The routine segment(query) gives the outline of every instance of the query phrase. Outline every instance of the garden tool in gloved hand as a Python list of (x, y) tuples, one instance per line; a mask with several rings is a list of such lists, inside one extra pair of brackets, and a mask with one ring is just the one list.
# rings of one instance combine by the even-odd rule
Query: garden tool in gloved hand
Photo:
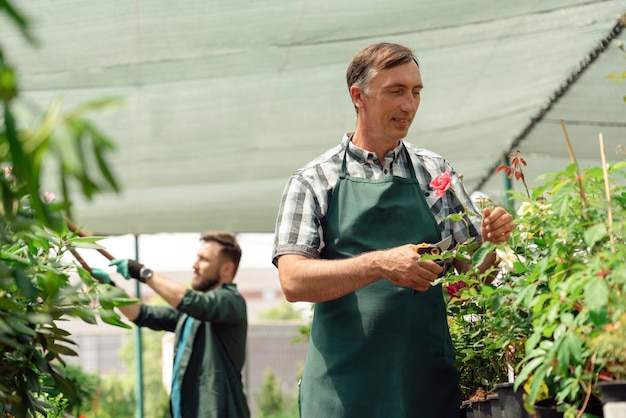
[(152, 277), (153, 272), (142, 264), (135, 260), (129, 259), (112, 259), (109, 265), (116, 267), (118, 273), (128, 280), (132, 278), (138, 280), (143, 283), (147, 283), (145, 282)]

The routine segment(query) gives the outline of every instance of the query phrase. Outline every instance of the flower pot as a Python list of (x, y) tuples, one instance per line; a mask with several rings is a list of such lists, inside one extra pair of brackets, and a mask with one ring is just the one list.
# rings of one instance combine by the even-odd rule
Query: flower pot
[[(553, 397), (537, 401), (534, 403), (536, 418), (564, 418), (564, 413), (557, 411), (557, 405)], [(600, 400), (596, 397), (592, 395), (589, 400), (584, 412), (593, 416), (601, 418), (604, 417)], [(626, 415), (619, 417), (626, 417)]]
[(472, 412), (469, 405), (469, 401), (464, 401), (462, 402), (461, 403), (461, 407), (459, 410), (459, 417), (462, 418), (473, 418), (471, 414)]
[(491, 414), (492, 418), (501, 418), (503, 417), (502, 412), (499, 401), (499, 398), (497, 394), (492, 394), (487, 396), (487, 400), (489, 400), (491, 409)]
[(530, 414), (524, 409), (523, 400), (523, 390), (519, 387), (517, 391), (513, 391), (514, 385), (513, 383), (501, 383), (496, 385), (496, 389), (498, 393), (499, 403), (502, 413), (502, 418), (532, 418)]
[(490, 400), (483, 400), (471, 401), (472, 418), (492, 418)]
[(626, 381), (616, 381), (604, 382), (605, 381), (597, 383), (601, 394), (602, 407), (605, 418), (621, 418), (626, 417)]
[(549, 398), (538, 401), (536, 401), (534, 405), (536, 417), (539, 418), (563, 418), (564, 414), (561, 412), (557, 411), (557, 407), (556, 403), (553, 398)]
[(473, 412), (471, 408), (470, 402), (466, 400), (467, 401), (463, 401), (460, 410), (460, 418), (473, 418)]

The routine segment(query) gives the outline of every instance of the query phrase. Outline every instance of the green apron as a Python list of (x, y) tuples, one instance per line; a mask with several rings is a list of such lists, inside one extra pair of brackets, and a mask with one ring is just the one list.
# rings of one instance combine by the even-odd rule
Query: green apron
[[(311, 335), (299, 395), (301, 417), (306, 418), (458, 418), (460, 401), (458, 373), (454, 367), (454, 352), (446, 319), (446, 312), (441, 285), (415, 295), (412, 289), (398, 286), (383, 278), (367, 286), (340, 298), (315, 304)], [(343, 259), (373, 250), (390, 248), (409, 243), (436, 242), (442, 239), (437, 223), (425, 200), (411, 164), (411, 178), (387, 177), (375, 180), (353, 178), (346, 174), (346, 158), (345, 153), (340, 177), (333, 193), (324, 227), (326, 246), (321, 257), (328, 259)], [(410, 162), (408, 151), (403, 148)]]

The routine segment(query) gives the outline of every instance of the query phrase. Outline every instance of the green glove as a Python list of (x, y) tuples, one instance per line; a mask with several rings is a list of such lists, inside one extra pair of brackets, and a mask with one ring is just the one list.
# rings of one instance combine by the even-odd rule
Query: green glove
[(118, 273), (120, 273), (125, 279), (129, 279), (133, 278), (136, 279), (140, 279), (140, 272), (144, 265), (139, 263), (135, 260), (129, 259), (114, 259), (110, 262), (109, 266), (115, 266)]
[(111, 284), (113, 283), (108, 273), (101, 269), (96, 268), (92, 268), (91, 271), (92, 271), (92, 275), (98, 279), (102, 284)]

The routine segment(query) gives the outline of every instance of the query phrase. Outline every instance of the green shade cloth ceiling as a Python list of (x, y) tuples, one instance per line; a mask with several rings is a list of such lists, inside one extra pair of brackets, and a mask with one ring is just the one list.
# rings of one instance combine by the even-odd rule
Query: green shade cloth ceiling
[(345, 83), (345, 70), (353, 54), (369, 43), (384, 41), (403, 43), (414, 50), (419, 59), (424, 83), (421, 106), (407, 139), (446, 157), (462, 173), (468, 190), (479, 190), (498, 202), (504, 201), (504, 177), (494, 172), (506, 154), (519, 148), (528, 164), (525, 172), (531, 186), (538, 175), (564, 168), (570, 160), (560, 123), (564, 119), (580, 167), (600, 165), (599, 134), (603, 133), (609, 162), (623, 161), (626, 156), (615, 149), (626, 144), (626, 84), (604, 78), (607, 74), (626, 72), (626, 55), (616, 46), (626, 38), (620, 17), (626, 13), (626, 1), (543, 0), (539, 1), (484, 0), (468, 1), (289, 1), (283, 0), (127, 1), (31, 0), (16, 5), (30, 19), (39, 44), (36, 49), (24, 42), (3, 15), (0, 19), (0, 40), (8, 61), (17, 66), (23, 99), (44, 109), (59, 96), (67, 108), (92, 99), (111, 96), (124, 98), (122, 106), (94, 116), (98, 126), (118, 143), (112, 166), (123, 189), (120, 194), (107, 193), (90, 202), (77, 198), (74, 209), (77, 223), (98, 234), (184, 232), (223, 229), (239, 232), (272, 232), (282, 191), (291, 172), (339, 142), (344, 132), (353, 130), (356, 118)]

